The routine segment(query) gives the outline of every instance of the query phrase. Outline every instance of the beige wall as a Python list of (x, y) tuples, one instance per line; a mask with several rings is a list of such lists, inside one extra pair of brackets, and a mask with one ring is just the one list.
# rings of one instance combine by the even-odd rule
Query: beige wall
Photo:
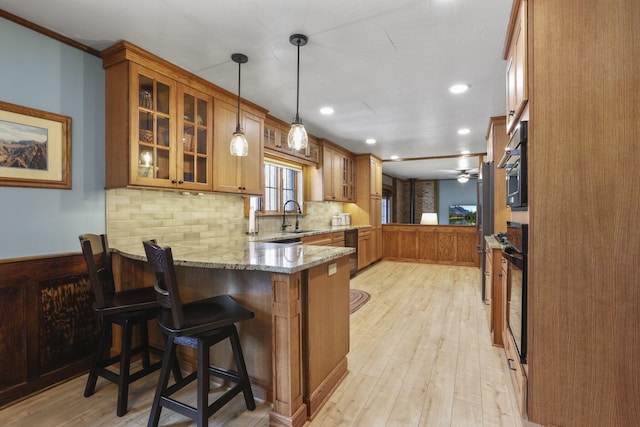
[[(228, 194), (207, 194), (183, 193), (170, 191), (138, 189), (114, 189), (106, 191), (106, 228), (111, 246), (136, 244), (145, 239), (154, 238), (163, 243), (175, 242), (205, 238), (214, 238), (223, 241), (242, 241), (247, 238), (248, 220), (244, 215), (244, 196)], [(300, 220), (301, 228), (306, 229), (328, 228), (332, 216), (342, 211), (342, 203), (334, 202), (305, 202), (306, 215)], [(282, 216), (259, 218), (260, 236), (280, 231)], [(293, 219), (288, 218), (287, 222), (293, 225)]]

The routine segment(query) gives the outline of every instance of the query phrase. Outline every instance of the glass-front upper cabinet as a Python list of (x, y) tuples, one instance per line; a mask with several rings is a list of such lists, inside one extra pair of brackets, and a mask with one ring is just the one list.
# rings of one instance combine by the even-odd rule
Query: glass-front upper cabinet
[(131, 110), (135, 117), (132, 121), (131, 170), (131, 182), (135, 184), (168, 187), (174, 179), (175, 149), (175, 83), (171, 80), (150, 70), (134, 65), (132, 69), (133, 77), (132, 82), (136, 88), (137, 99), (132, 99), (138, 106)]
[(179, 157), (182, 161), (177, 164), (177, 175), (179, 184), (185, 188), (206, 190), (211, 186), (212, 166), (212, 138), (211, 125), (213, 120), (212, 115), (213, 110), (211, 97), (190, 88), (179, 86), (180, 94), (178, 98), (181, 102), (179, 109), (180, 122), (178, 139), (180, 143), (178, 145)]
[(131, 183), (137, 185), (207, 191), (211, 191), (212, 161), (212, 128), (213, 118), (212, 97), (138, 65), (132, 64), (132, 81), (137, 93), (136, 108), (132, 109), (134, 116), (132, 129), (131, 164), (136, 165), (131, 172)]

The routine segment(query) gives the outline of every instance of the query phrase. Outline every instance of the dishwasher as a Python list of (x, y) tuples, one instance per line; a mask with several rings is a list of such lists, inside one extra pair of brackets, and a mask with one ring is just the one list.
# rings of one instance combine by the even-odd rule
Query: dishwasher
[(358, 270), (358, 233), (357, 229), (351, 229), (345, 231), (345, 247), (350, 247), (355, 249), (354, 253), (350, 254), (349, 263), (350, 273), (350, 277), (354, 277)]

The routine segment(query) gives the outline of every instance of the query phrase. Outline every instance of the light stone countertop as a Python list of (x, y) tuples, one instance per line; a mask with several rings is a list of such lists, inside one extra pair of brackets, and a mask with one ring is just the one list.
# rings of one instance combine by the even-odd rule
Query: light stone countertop
[[(158, 245), (171, 247), (175, 265), (217, 269), (254, 270), (289, 274), (304, 270), (348, 255), (355, 252), (354, 248), (290, 244), (249, 241), (241, 243), (225, 243), (218, 240), (201, 240), (185, 242), (166, 242), (158, 241)], [(146, 261), (146, 257), (142, 243), (138, 245), (115, 247), (113, 251), (127, 258)]]
[(502, 249), (506, 246), (502, 244), (492, 235), (484, 237), (487, 244), (491, 249)]
[(292, 239), (334, 232), (356, 230), (371, 227), (370, 225), (362, 226), (356, 226), (351, 225), (347, 226), (333, 226), (324, 228), (304, 229), (297, 232), (290, 231), (284, 232), (267, 233), (250, 236), (248, 237), (249, 241), (270, 242), (281, 240)]

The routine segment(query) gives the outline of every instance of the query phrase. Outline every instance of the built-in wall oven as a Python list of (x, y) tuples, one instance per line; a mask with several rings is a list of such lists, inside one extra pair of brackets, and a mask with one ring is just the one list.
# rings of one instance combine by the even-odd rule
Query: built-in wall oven
[(503, 256), (507, 261), (507, 291), (507, 326), (522, 364), (526, 364), (527, 356), (527, 263), (528, 225), (512, 222), (507, 222), (506, 245), (503, 250)]

